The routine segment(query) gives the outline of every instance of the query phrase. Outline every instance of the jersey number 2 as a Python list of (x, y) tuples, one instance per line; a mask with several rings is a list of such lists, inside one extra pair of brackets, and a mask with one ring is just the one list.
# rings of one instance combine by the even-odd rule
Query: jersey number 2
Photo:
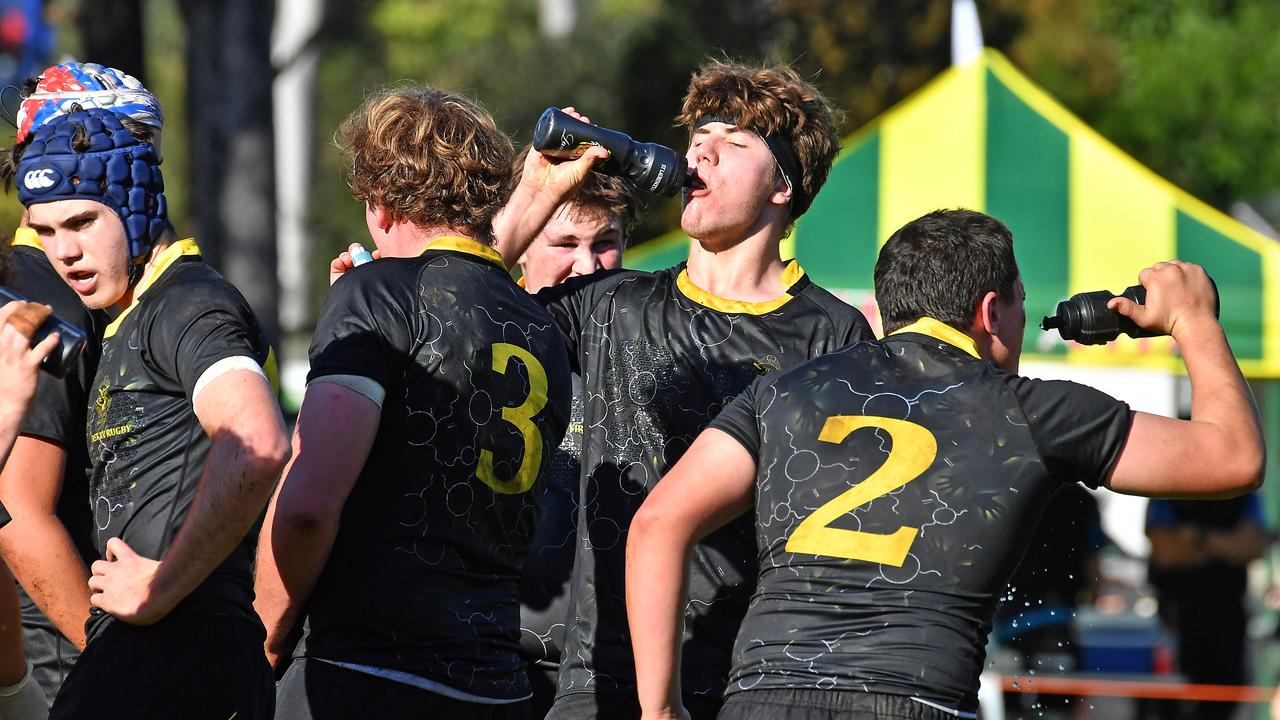
[(545, 370), (539, 361), (525, 349), (508, 343), (498, 343), (493, 346), (492, 370), (505, 375), (512, 356), (519, 358), (525, 366), (529, 381), (529, 392), (523, 403), (516, 407), (502, 407), (502, 419), (519, 429), (524, 442), (521, 462), (514, 476), (506, 480), (499, 479), (495, 474), (493, 452), (487, 449), (481, 449), (476, 476), (498, 494), (519, 494), (528, 491), (536, 480), (542, 462), (543, 442), (541, 433), (532, 419), (546, 404), (548, 384)]
[(882, 466), (860, 483), (821, 506), (801, 522), (784, 547), (789, 552), (844, 558), (901, 567), (920, 528), (903, 526), (888, 535), (830, 527), (831, 523), (858, 507), (896, 490), (923, 474), (933, 462), (937, 453), (936, 439), (926, 428), (908, 421), (874, 416), (834, 416), (828, 418), (819, 436), (822, 442), (841, 443), (856, 430), (864, 428), (881, 429), (888, 433), (892, 442), (891, 451)]

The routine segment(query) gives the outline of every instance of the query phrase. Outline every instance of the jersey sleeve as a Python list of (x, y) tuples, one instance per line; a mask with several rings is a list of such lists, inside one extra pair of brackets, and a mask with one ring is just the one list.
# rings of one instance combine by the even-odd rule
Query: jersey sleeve
[[(83, 408), (87, 394), (78, 373), (70, 372), (64, 378), (58, 379), (46, 373), (40, 373), (37, 390), (30, 409), (23, 418), (19, 432), (24, 435), (38, 437), (66, 448), (73, 442), (84, 442)], [(78, 406), (82, 409), (78, 414), (74, 408)]]
[(760, 422), (757, 399), (762, 393), (771, 392), (767, 387), (772, 376), (762, 376), (754, 381), (727, 405), (708, 426), (729, 434), (754, 457), (758, 459), (761, 443)]
[(806, 286), (801, 292), (826, 314), (830, 320), (833, 337), (832, 348), (839, 348), (855, 343), (876, 340), (874, 332), (862, 312), (832, 294), (828, 291), (813, 284), (806, 278)]
[(167, 365), (168, 374), (178, 382), (189, 399), (194, 399), (197, 384), (203, 374), (216, 363), (227, 358), (246, 357), (253, 359), (260, 366), (265, 364), (268, 350), (257, 321), (247, 304), (229, 285), (206, 281), (193, 284), (177, 297), (181, 300), (160, 309), (153, 321), (151, 337), (155, 361)]
[(851, 306), (848, 313), (847, 324), (844, 330), (844, 335), (841, 339), (844, 345), (862, 342), (868, 342), (876, 339), (869, 323), (861, 312)]
[(319, 317), (309, 354), (311, 367), (308, 376), (308, 382), (327, 376), (355, 376), (367, 378), (378, 384), (384, 391), (400, 378), (404, 359), (408, 358), (411, 332), (410, 314), (415, 312), (411, 297), (397, 298), (393, 291), (406, 285), (404, 280), (389, 278), (388, 268), (372, 263), (346, 275), (331, 287)]
[(1079, 482), (1094, 488), (1101, 486), (1109, 475), (1123, 448), (1131, 426), (1132, 414), (1127, 404), (1090, 387), (1067, 381), (1045, 381), (1009, 376), (1009, 381), (1018, 397), (1040, 454), (1051, 477), (1061, 482)]

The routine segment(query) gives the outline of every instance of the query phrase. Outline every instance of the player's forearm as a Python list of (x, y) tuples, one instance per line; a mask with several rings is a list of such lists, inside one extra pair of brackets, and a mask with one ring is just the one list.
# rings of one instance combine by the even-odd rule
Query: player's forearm
[(259, 542), (255, 605), (268, 630), (267, 653), (273, 664), (286, 649), (282, 642), (290, 634), (329, 556), (337, 536), (343, 506), (360, 475), (378, 432), (381, 407), (369, 398), (339, 383), (315, 382), (308, 389), (293, 434), (293, 455), (270, 505)]
[(249, 449), (246, 442), (232, 433), (226, 432), (215, 435), (194, 499), (181, 528), (163, 557), (150, 586), (151, 599), (161, 607), (171, 609), (197, 587), (220, 565), (245, 537), (265, 505), (288, 455), (287, 450), (258, 454)]
[(527, 179), (522, 179), (505, 206), (501, 209), (493, 221), (495, 248), (502, 256), (508, 269), (515, 266), (523, 254), (552, 216), (563, 200), (560, 194), (550, 192)]
[(1203, 566), (1211, 559), (1202, 533), (1187, 526), (1171, 529), (1154, 529), (1147, 532), (1151, 543), (1150, 561), (1155, 568), (1165, 570), (1194, 568)]
[[(22, 635), (20, 623), (5, 622), (0, 624), (0, 685), (13, 685), (19, 682), (28, 671), (23, 650)], [(19, 617), (20, 612), (19, 598), (9, 571), (0, 562), (0, 617), (7, 618)]]
[(52, 514), (29, 514), (15, 508), (9, 508), (15, 519), (0, 532), (0, 545), (10, 569), (35, 603), (65, 637), (78, 648), (83, 649), (86, 641), (84, 626), (89, 614), (90, 592), (87, 583), (89, 572), (61, 521)]
[(1261, 557), (1267, 546), (1267, 538), (1257, 525), (1248, 521), (1231, 530), (1220, 532), (1210, 532), (1206, 534), (1205, 542), (1206, 550), (1213, 557), (1234, 565), (1244, 566)]
[(1261, 484), (1265, 465), (1265, 447), (1259, 418), (1253, 397), (1231, 352), (1222, 328), (1216, 321), (1201, 319), (1174, 327), (1174, 335), (1185, 363), (1192, 390), (1192, 421), (1211, 424), (1217, 429), (1214, 445), (1217, 451), (1204, 458), (1212, 463), (1212, 470), (1223, 476), (1224, 485), (1222, 495), (1237, 495), (1256, 488)]
[(4, 465), (7, 460), (17, 438), (26, 407), (24, 403), (5, 397), (0, 392), (0, 468)]
[(626, 575), (626, 593), (629, 623), (636, 668), (638, 700), (646, 716), (660, 716), (667, 711), (681, 707), (680, 663), (684, 608), (687, 598), (687, 572), (693, 539), (690, 535), (666, 526), (660, 518), (642, 510), (633, 521), (628, 532)]
[(255, 582), (255, 608), (267, 631), (266, 646), (268, 658), (274, 667), (288, 648), (283, 645), (297, 624), (303, 608), (330, 554), (338, 530), (338, 518), (304, 518), (288, 512), (281, 514), (279, 510), (279, 493), (269, 507), (259, 541)]

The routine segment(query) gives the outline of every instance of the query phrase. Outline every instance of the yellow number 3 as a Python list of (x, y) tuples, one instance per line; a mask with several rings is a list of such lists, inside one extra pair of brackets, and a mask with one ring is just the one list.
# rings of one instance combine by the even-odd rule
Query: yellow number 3
[(933, 462), (937, 453), (937, 441), (927, 429), (909, 421), (873, 416), (834, 416), (828, 418), (819, 436), (822, 442), (841, 443), (857, 429), (874, 428), (887, 431), (892, 441), (890, 454), (881, 467), (860, 483), (820, 507), (801, 522), (789, 539), (785, 547), (788, 552), (845, 558), (901, 567), (920, 528), (903, 526), (888, 535), (829, 527), (831, 523), (860, 506), (864, 505), (905, 485), (925, 472)]
[(532, 419), (547, 403), (547, 379), (545, 370), (539, 361), (525, 349), (508, 343), (498, 343), (493, 346), (492, 370), (505, 375), (511, 358), (516, 357), (522, 361), (527, 371), (529, 382), (529, 392), (523, 403), (516, 407), (502, 407), (502, 419), (520, 430), (524, 443), (523, 456), (514, 477), (502, 481), (495, 475), (493, 452), (487, 449), (481, 450), (476, 474), (478, 478), (496, 492), (502, 494), (517, 494), (529, 491), (536, 479), (542, 462), (543, 442), (541, 433)]

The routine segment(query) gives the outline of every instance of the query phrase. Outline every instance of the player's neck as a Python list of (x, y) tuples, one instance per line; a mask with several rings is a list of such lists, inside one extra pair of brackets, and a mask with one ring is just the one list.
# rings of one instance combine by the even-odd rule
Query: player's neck
[(139, 276), (139, 281), (131, 284), (123, 295), (113, 306), (112, 311), (121, 312), (132, 304), (136, 294), (136, 289), (142, 278), (148, 277), (154, 269), (157, 260), (163, 252), (176, 242), (176, 237), (171, 233), (167, 232), (151, 247), (149, 258), (142, 272)]
[(753, 302), (772, 300), (782, 295), (788, 289), (782, 278), (786, 267), (780, 256), (779, 241), (770, 234), (752, 237), (721, 250), (713, 251), (698, 243), (692, 243), (687, 268), (689, 280), (700, 289), (723, 299)]
[(472, 232), (446, 226), (420, 226), (407, 222), (398, 222), (393, 224), (380, 235), (373, 238), (383, 257), (411, 258), (420, 255), (426, 246), (438, 238), (447, 236), (461, 237), (483, 243), (483, 239), (476, 238)]

